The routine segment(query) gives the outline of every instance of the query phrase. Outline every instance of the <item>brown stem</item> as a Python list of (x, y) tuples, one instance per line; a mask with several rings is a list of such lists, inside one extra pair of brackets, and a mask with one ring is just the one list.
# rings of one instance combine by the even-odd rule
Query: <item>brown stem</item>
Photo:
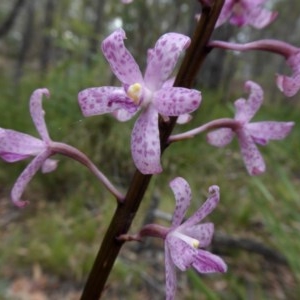
[[(106, 233), (104, 237), (99, 251), (84, 288), (81, 300), (98, 300), (100, 297), (115, 261), (124, 242), (117, 240), (117, 237), (127, 233), (138, 209), (152, 176), (142, 174), (137, 170), (134, 175), (123, 203), (119, 203)], [(199, 69), (207, 53), (206, 46), (213, 31), (214, 27), (223, 5), (224, 0), (216, 0), (211, 7), (203, 7), (202, 15), (192, 40), (191, 45), (188, 49), (175, 81), (175, 86), (185, 87), (190, 88)], [(161, 145), (162, 151), (166, 148), (167, 140), (171, 133), (177, 119), (172, 117), (168, 123), (160, 121)]]

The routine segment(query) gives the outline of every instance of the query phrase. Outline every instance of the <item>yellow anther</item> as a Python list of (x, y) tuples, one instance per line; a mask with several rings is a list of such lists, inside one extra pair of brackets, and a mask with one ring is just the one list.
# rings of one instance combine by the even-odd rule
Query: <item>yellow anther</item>
[(191, 244), (193, 248), (197, 248), (195, 249), (199, 248), (200, 244), (200, 242), (198, 240), (194, 239), (193, 239)]
[(133, 100), (134, 104), (138, 105), (140, 101), (140, 99), (142, 92), (142, 85), (138, 83), (133, 83), (135, 84), (130, 85), (127, 91), (127, 95)]

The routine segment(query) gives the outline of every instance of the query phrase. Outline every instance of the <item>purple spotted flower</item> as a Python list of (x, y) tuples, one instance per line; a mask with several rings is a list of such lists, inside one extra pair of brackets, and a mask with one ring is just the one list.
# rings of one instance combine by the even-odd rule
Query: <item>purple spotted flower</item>
[(257, 175), (265, 171), (265, 164), (263, 159), (255, 144), (266, 145), (271, 140), (280, 140), (285, 138), (291, 130), (295, 122), (284, 122), (266, 121), (249, 123), (249, 122), (258, 110), (263, 102), (263, 90), (259, 85), (251, 81), (247, 81), (245, 84), (245, 89), (250, 92), (248, 100), (242, 99), (238, 99), (235, 103), (236, 112), (235, 119), (237, 121), (237, 126), (235, 130), (228, 128), (221, 128), (210, 132), (207, 136), (207, 141), (212, 145), (219, 147), (223, 147), (230, 143), (236, 133), (241, 148), (241, 152), (247, 169), (250, 175)]
[(27, 201), (19, 200), (26, 186), (34, 175), (40, 168), (44, 173), (53, 171), (57, 165), (57, 161), (48, 158), (53, 154), (49, 146), (51, 142), (44, 119), (44, 112), (42, 108), (42, 96), (44, 95), (49, 96), (49, 90), (45, 89), (38, 89), (32, 93), (30, 100), (30, 113), (36, 128), (42, 139), (38, 139), (32, 136), (19, 132), (13, 130), (0, 128), (0, 157), (7, 162), (16, 162), (33, 156), (34, 158), (21, 174), (14, 185), (11, 194), (11, 198), (15, 205), (22, 207), (28, 203)]
[(172, 225), (165, 238), (165, 256), (166, 278), (166, 299), (169, 300), (175, 299), (175, 295), (177, 283), (175, 265), (182, 271), (186, 271), (188, 268), (192, 267), (200, 273), (223, 272), (227, 272), (227, 267), (222, 258), (200, 248), (207, 247), (211, 242), (214, 230), (214, 225), (210, 223), (199, 224), (206, 216), (212, 212), (219, 202), (219, 186), (211, 186), (209, 190), (209, 196), (205, 203), (189, 218), (182, 223), (185, 214), (191, 200), (191, 190), (189, 185), (183, 178), (177, 177), (169, 184), (176, 198), (176, 206), (173, 218)]
[(102, 44), (102, 50), (113, 72), (122, 83), (122, 87), (113, 87), (109, 86), (89, 88), (84, 90), (79, 93), (78, 98), (81, 109), (84, 116), (89, 116), (107, 113), (112, 113), (118, 120), (123, 121), (130, 119), (138, 110), (142, 111), (136, 122), (133, 129), (131, 139), (131, 149), (134, 162), (139, 171), (145, 174), (154, 174), (162, 171), (160, 160), (161, 151), (160, 146), (158, 123), (159, 114), (164, 118), (171, 116), (186, 116), (199, 107), (201, 100), (201, 95), (199, 91), (172, 86), (172, 82), (169, 78), (180, 55), (188, 46), (190, 42), (189, 38), (181, 34), (173, 33), (168, 33), (159, 38), (154, 48), (148, 50), (147, 65), (145, 73), (143, 77), (138, 65), (130, 53), (124, 45), (125, 33), (122, 29), (118, 29), (105, 39)]
[(125, 234), (120, 236), (119, 239), (125, 241), (133, 241), (131, 240), (141, 241), (143, 237), (150, 236), (164, 239), (165, 243), (165, 261), (166, 283), (166, 299), (171, 300), (175, 299), (177, 283), (175, 265), (182, 271), (186, 271), (187, 269), (193, 267), (198, 273), (208, 273), (219, 272), (223, 273), (227, 271), (227, 266), (221, 258), (207, 251), (202, 249), (210, 245), (214, 231), (214, 223), (205, 223), (199, 224), (202, 220), (214, 210), (218, 203), (220, 198), (219, 191), (219, 187), (214, 185), (209, 188), (209, 194), (208, 198), (205, 202), (193, 215), (183, 222), (184, 217), (191, 201), (191, 190), (189, 185), (185, 179), (178, 177), (170, 182), (170, 186), (175, 196), (176, 204), (171, 227), (167, 227), (156, 224), (148, 224), (143, 227), (138, 234), (132, 235)]
[(267, 10), (262, 7), (266, 0), (225, 0), (221, 13), (218, 20), (216, 24), (217, 27), (225, 23), (228, 19), (231, 24), (241, 27), (246, 25), (250, 25), (258, 29), (260, 29), (270, 24), (277, 16), (277, 12), (272, 12)]

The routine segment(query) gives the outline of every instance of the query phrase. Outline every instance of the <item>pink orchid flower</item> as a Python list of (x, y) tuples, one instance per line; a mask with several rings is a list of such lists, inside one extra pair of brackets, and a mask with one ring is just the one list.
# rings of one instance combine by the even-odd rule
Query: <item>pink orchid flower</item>
[(200, 273), (227, 272), (227, 267), (225, 263), (220, 257), (200, 248), (207, 247), (211, 242), (214, 230), (214, 223), (209, 223), (199, 224), (204, 218), (212, 212), (219, 202), (219, 186), (211, 186), (209, 189), (209, 196), (205, 203), (189, 218), (182, 223), (186, 211), (191, 201), (191, 190), (189, 184), (182, 177), (176, 177), (170, 184), (176, 200), (176, 206), (171, 227), (165, 238), (165, 256), (166, 278), (166, 299), (169, 300), (175, 299), (175, 295), (177, 283), (175, 265), (182, 271), (186, 271), (190, 266)]
[(261, 6), (267, 1), (265, 0), (225, 0), (221, 13), (215, 27), (217, 27), (223, 24), (228, 20), (232, 24), (241, 27), (246, 25), (250, 25), (258, 29), (263, 28), (271, 23), (277, 16), (277, 12), (272, 12), (265, 9)]
[(190, 89), (171, 86), (169, 78), (181, 53), (187, 48), (190, 43), (190, 39), (182, 34), (172, 33), (168, 33), (159, 38), (154, 49), (150, 49), (148, 52), (146, 72), (143, 77), (138, 65), (130, 53), (124, 45), (125, 33), (122, 29), (118, 29), (105, 39), (102, 44), (102, 50), (113, 72), (122, 83), (122, 87), (113, 87), (109, 86), (89, 88), (84, 90), (79, 93), (78, 98), (81, 109), (84, 116), (100, 115), (106, 113), (113, 113), (115, 117), (121, 121), (125, 121), (129, 119), (140, 109), (141, 113), (134, 126), (131, 138), (131, 149), (134, 162), (139, 171), (144, 174), (151, 174), (160, 173), (162, 169), (160, 162), (160, 157), (161, 153), (160, 144), (158, 122), (159, 114), (164, 117), (186, 115), (197, 109), (201, 101), (201, 95), (199, 91)]
[(191, 201), (191, 190), (189, 185), (184, 178), (178, 177), (170, 182), (170, 186), (175, 196), (176, 205), (172, 220), (172, 224), (170, 228), (156, 224), (148, 224), (143, 227), (138, 234), (132, 235), (127, 234), (119, 236), (119, 239), (125, 241), (141, 241), (143, 237), (150, 236), (164, 239), (165, 249), (166, 294), (166, 300), (174, 300), (177, 286), (176, 271), (175, 265), (183, 272), (192, 267), (199, 273), (208, 273), (219, 272), (223, 273), (227, 271), (227, 266), (221, 258), (207, 251), (202, 249), (210, 245), (214, 231), (214, 223), (205, 223), (199, 224), (203, 219), (213, 211), (219, 202), (220, 196), (219, 191), (219, 187), (215, 185), (209, 188), (209, 194), (208, 198), (202, 206), (190, 217), (184, 221), (184, 217)]
[(27, 201), (19, 200), (26, 186), (40, 167), (44, 173), (53, 171), (57, 166), (57, 160), (48, 159), (53, 153), (49, 146), (51, 142), (44, 119), (44, 112), (42, 108), (42, 95), (50, 96), (48, 89), (44, 88), (35, 90), (31, 96), (30, 101), (30, 113), (36, 128), (42, 139), (38, 139), (32, 136), (19, 132), (13, 130), (0, 128), (0, 157), (7, 162), (16, 162), (33, 156), (34, 158), (21, 174), (15, 183), (11, 192), (11, 197), (14, 204), (20, 207), (24, 206), (29, 202)]
[(257, 175), (263, 173), (265, 170), (265, 163), (255, 144), (266, 145), (271, 140), (280, 140), (285, 138), (290, 132), (295, 122), (284, 122), (266, 121), (249, 123), (249, 122), (261, 106), (263, 101), (263, 90), (259, 85), (251, 81), (247, 81), (245, 84), (245, 89), (250, 92), (248, 100), (242, 99), (238, 99), (235, 103), (236, 112), (235, 116), (235, 120), (238, 121), (237, 128), (235, 130), (228, 128), (221, 128), (210, 132), (207, 136), (207, 140), (209, 144), (219, 147), (223, 147), (231, 142), (236, 133), (241, 148), (241, 152), (247, 169), (250, 175)]

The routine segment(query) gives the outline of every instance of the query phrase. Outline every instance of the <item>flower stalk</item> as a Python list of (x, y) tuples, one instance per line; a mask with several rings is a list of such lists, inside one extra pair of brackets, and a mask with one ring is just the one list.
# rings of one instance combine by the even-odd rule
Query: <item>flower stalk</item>
[[(152, 175), (143, 175), (140, 171), (136, 170), (123, 203), (119, 203), (106, 233), (103, 239), (101, 246), (89, 275), (80, 300), (99, 300), (107, 280), (115, 261), (124, 242), (117, 239), (120, 235), (127, 233), (142, 200), (151, 179)], [(214, 29), (217, 20), (225, 0), (216, 0), (212, 6), (203, 8), (202, 16), (198, 24), (190, 46), (187, 51), (185, 57), (175, 80), (174, 86), (190, 88), (192, 85), (196, 75), (206, 56), (208, 51), (206, 46)], [(171, 117), (168, 122), (160, 121), (160, 140), (162, 153), (168, 144), (167, 141), (176, 123), (176, 117)]]
[(237, 129), (239, 126), (239, 122), (233, 119), (227, 118), (223, 118), (219, 119), (213, 120), (198, 127), (188, 131), (174, 135), (171, 135), (168, 140), (169, 143), (171, 143), (193, 138), (194, 136), (209, 130), (220, 128), (230, 128), (233, 130)]
[(227, 50), (239, 51), (244, 52), (242, 51), (247, 51), (256, 50), (270, 52), (280, 55), (287, 59), (292, 55), (300, 51), (298, 48), (288, 43), (281, 41), (273, 39), (265, 39), (261, 40), (250, 42), (244, 44), (240, 44), (232, 42), (222, 41), (218, 40), (214, 40), (209, 43), (208, 47), (213, 48), (219, 48)]
[(96, 166), (87, 156), (76, 148), (67, 144), (58, 142), (51, 141), (51, 150), (56, 154), (61, 154), (65, 156), (67, 156), (77, 161), (88, 168), (99, 180), (111, 194), (115, 196), (118, 202), (123, 202), (125, 197), (111, 182)]

